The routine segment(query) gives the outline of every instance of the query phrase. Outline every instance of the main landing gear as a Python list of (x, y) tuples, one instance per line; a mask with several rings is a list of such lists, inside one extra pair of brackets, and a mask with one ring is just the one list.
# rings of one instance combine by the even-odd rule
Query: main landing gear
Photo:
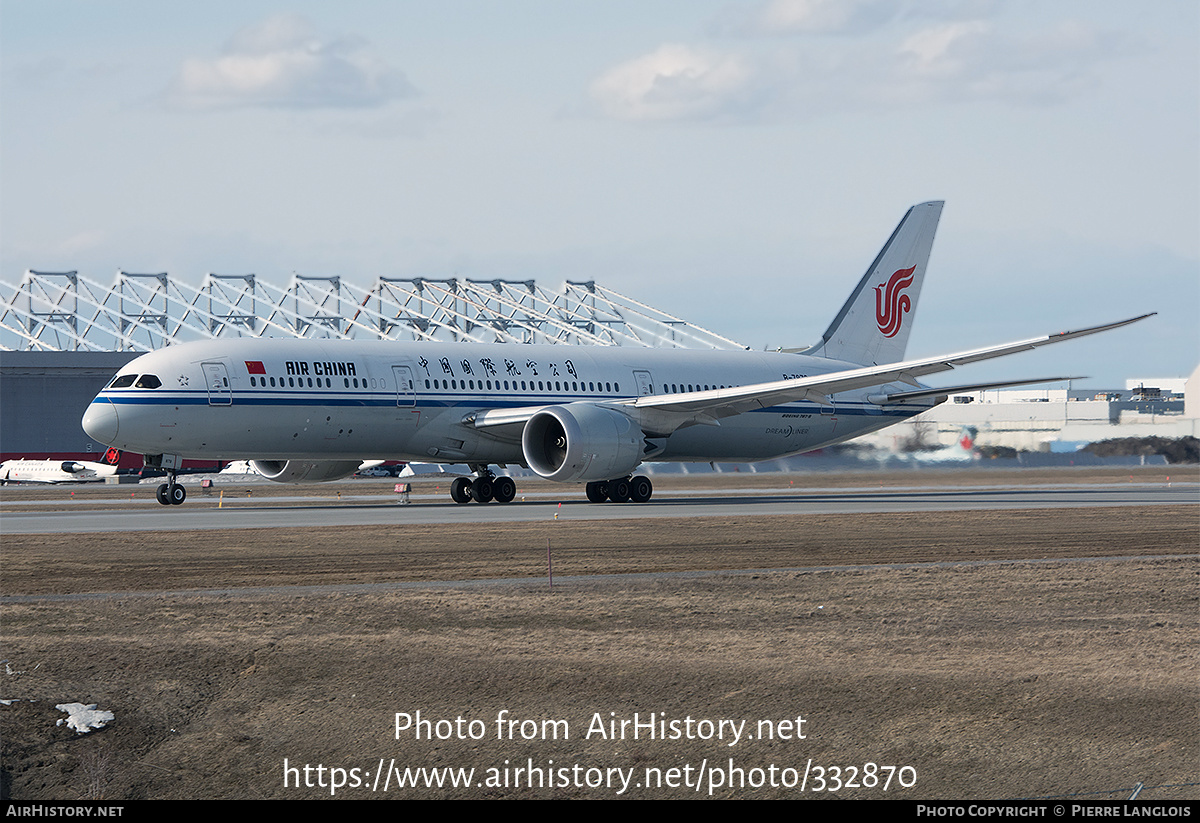
[(156, 498), (160, 504), (167, 505), (178, 505), (183, 503), (186, 498), (186, 492), (183, 486), (178, 484), (175, 472), (170, 472), (168, 476), (168, 483), (161, 484), (156, 491)]
[(585, 489), (588, 500), (594, 503), (601, 503), (607, 500), (617, 503), (622, 503), (630, 501), (637, 503), (643, 503), (649, 500), (653, 492), (652, 482), (646, 476), (636, 476), (604, 481), (587, 483)]
[(456, 478), (451, 484), (450, 493), (455, 503), (464, 504), (474, 501), (482, 503), (492, 502), (509, 503), (516, 497), (516, 484), (512, 479), (506, 476), (497, 477), (485, 467), (470, 466), (479, 476), (473, 480), (463, 477)]
[[(464, 504), (472, 502), (486, 503), (490, 502), (507, 503), (512, 501), (516, 494), (516, 484), (511, 478), (504, 476), (497, 477), (485, 466), (471, 465), (471, 469), (478, 475), (474, 479), (460, 476), (451, 482), (450, 494), (455, 503)], [(595, 504), (609, 501), (620, 503), (628, 502), (645, 503), (651, 498), (653, 491), (652, 481), (644, 476), (634, 476), (585, 484), (587, 499)]]

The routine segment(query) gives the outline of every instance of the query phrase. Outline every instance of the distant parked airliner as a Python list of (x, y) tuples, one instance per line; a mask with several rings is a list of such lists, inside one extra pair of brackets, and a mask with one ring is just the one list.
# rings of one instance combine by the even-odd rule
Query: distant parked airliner
[(0, 464), (0, 484), (15, 483), (68, 483), (99, 482), (116, 475), (120, 452), (111, 448), (105, 458), (106, 462), (14, 459)]

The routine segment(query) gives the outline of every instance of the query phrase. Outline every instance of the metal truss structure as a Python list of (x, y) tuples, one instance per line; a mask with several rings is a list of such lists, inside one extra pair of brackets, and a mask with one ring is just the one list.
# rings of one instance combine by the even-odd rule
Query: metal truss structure
[(166, 273), (142, 274), (119, 271), (110, 288), (75, 272), (41, 272), (29, 270), (17, 287), (0, 281), (0, 349), (35, 351), (149, 351), (180, 342), (231, 336), (393, 340), (425, 340), (740, 349), (742, 345), (594, 283), (568, 281), (555, 292), (528, 281), (380, 277), (370, 289), (361, 289), (337, 277), (294, 276), (284, 289), (251, 275), (207, 274), (199, 288), (183, 284)]

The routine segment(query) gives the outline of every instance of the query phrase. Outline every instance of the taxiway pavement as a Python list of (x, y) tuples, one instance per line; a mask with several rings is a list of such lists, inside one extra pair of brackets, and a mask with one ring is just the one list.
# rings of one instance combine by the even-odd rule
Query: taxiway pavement
[(1015, 485), (962, 488), (844, 489), (828, 492), (809, 490), (719, 489), (695, 493), (664, 491), (645, 504), (592, 504), (579, 499), (580, 489), (569, 486), (561, 496), (540, 493), (506, 504), (453, 504), (443, 495), (414, 495), (412, 504), (400, 505), (392, 495), (348, 495), (337, 503), (300, 497), (266, 498), (251, 502), (193, 496), (181, 506), (164, 507), (146, 500), (83, 501), (55, 511), (3, 511), (2, 531), (6, 534), (134, 532), (208, 529), (336, 527), (455, 523), (509, 523), (553, 520), (644, 519), (858, 513), (1015, 510), (1126, 506), (1182, 505), (1200, 503), (1200, 483), (1084, 484), (1027, 487)]

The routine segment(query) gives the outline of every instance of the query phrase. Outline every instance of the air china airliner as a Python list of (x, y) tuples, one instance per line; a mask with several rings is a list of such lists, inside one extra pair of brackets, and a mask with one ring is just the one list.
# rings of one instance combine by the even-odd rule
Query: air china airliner
[(83, 417), (84, 430), (100, 443), (145, 454), (146, 465), (166, 469), (170, 481), (159, 487), (158, 500), (165, 504), (181, 504), (187, 495), (175, 477), (183, 459), (248, 460), (267, 479), (296, 483), (334, 480), (352, 474), (366, 458), (468, 464), (474, 476), (456, 478), (449, 492), (456, 503), (513, 501), (515, 481), (490, 469), (520, 465), (553, 482), (582, 483), (591, 502), (645, 502), (652, 496), (651, 480), (634, 472), (643, 462), (748, 462), (796, 454), (841, 442), (910, 418), (946, 400), (950, 393), (1068, 379), (1064, 377), (930, 388), (917, 381), (922, 376), (1122, 326), (1150, 316), (932, 358), (903, 360), (942, 205), (931, 201), (911, 207), (817, 344), (807, 349), (760, 352), (547, 345), (241, 338), (174, 345), (131, 360), (93, 401)]

